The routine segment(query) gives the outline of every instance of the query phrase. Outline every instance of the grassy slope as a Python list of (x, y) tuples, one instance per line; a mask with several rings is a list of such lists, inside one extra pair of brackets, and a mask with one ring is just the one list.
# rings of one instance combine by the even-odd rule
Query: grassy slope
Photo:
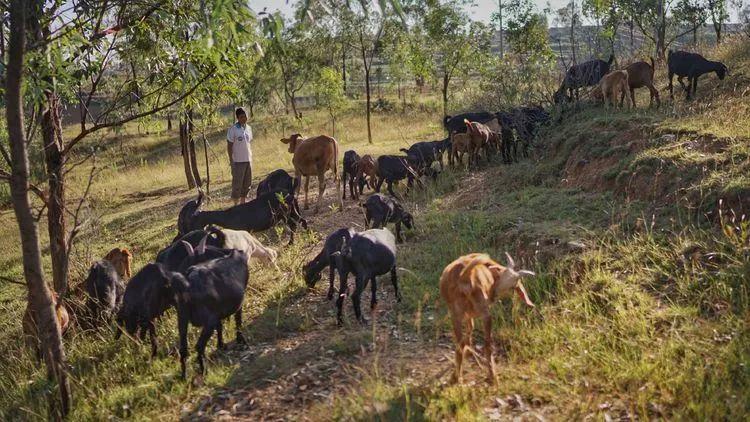
[[(374, 330), (315, 330), (331, 310), (304, 296), (297, 267), (318, 237), (308, 236), (292, 248), (283, 248), (280, 265), (286, 277), (257, 269), (246, 307), (252, 340), (260, 344), (276, 343), (288, 347), (281, 357), (261, 357), (249, 364), (232, 354), (213, 363), (203, 387), (177, 381), (175, 360), (165, 356), (145, 364), (146, 348), (107, 340), (110, 334), (75, 333), (69, 340), (77, 394), (76, 415), (83, 418), (146, 416), (174, 419), (185, 402), (192, 409), (198, 397), (227, 389), (258, 389), (254, 380), (269, 376), (276, 366), (320, 360), (318, 346), (342, 357), (362, 355), (335, 384), (346, 384), (330, 401), (307, 403), (305, 413), (311, 418), (484, 418), (495, 397), (518, 393), (534, 412), (565, 419), (596, 415), (714, 419), (742, 419), (750, 410), (750, 339), (747, 280), (750, 274), (746, 228), (719, 230), (718, 198), (738, 210), (749, 191), (748, 78), (740, 72), (750, 58), (746, 46), (730, 43), (720, 54), (736, 72), (719, 86), (712, 76), (701, 82), (698, 102), (669, 102), (658, 112), (641, 109), (632, 112), (581, 110), (539, 135), (540, 154), (513, 166), (490, 166), (477, 173), (450, 173), (409, 201), (419, 227), (401, 250), (400, 265), (410, 270), (401, 277), (405, 301), (386, 316), (387, 331), (396, 326), (409, 341)], [(499, 360), (499, 388), (486, 388), (476, 364), (467, 364), (468, 386), (445, 386), (451, 355), (448, 322), (437, 298), (437, 280), (444, 265), (460, 254), (483, 250), (499, 258), (506, 250), (540, 275), (526, 284), (538, 308), (531, 312), (507, 302), (496, 307), (495, 334), (504, 353)], [(145, 142), (122, 142), (129, 160), (107, 169), (96, 188), (94, 208), (101, 216), (82, 243), (81, 262), (102, 254), (116, 237), (137, 251), (137, 268), (171, 238), (177, 206), (191, 195), (181, 189), (180, 157), (168, 153), (175, 140), (154, 137)], [(11, 287), (1, 290), (0, 385), (0, 417), (24, 417), (45, 411), (39, 395), (44, 386), (42, 373), (33, 370), (18, 342), (22, 290)], [(429, 113), (380, 119), (375, 146), (367, 146), (361, 126), (350, 118), (341, 137), (345, 147), (375, 153), (395, 150), (396, 145), (440, 135), (440, 128)], [(256, 155), (271, 158), (258, 164), (260, 174), (290, 161), (277, 142), (280, 123), (260, 138)], [(5, 241), (0, 268), (12, 275), (19, 273), (17, 243)], [(159, 332), (165, 344), (175, 339), (173, 322), (168, 317)], [(340, 219), (328, 212), (311, 226), (325, 233), (324, 221)], [(15, 239), (12, 224), (2, 224), (2, 239)], [(495, 409), (504, 416), (519, 415), (520, 409)]]

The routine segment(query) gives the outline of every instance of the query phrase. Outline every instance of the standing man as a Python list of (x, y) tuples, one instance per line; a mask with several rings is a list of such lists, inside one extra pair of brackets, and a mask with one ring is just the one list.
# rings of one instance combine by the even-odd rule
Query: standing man
[(245, 111), (242, 107), (238, 107), (235, 112), (237, 122), (229, 128), (227, 135), (227, 150), (231, 166), (232, 184), (231, 197), (235, 205), (245, 203), (251, 185), (252, 175), (252, 156), (251, 145), (253, 138), (252, 130), (249, 124), (247, 124), (247, 116)]

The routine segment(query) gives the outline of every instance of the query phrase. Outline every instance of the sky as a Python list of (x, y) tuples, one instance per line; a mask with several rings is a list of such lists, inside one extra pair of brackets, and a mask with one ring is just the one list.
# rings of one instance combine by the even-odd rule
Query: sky
[[(471, 18), (478, 21), (490, 22), (491, 14), (497, 10), (498, 3), (497, 0), (474, 0), (474, 5), (465, 7)], [(257, 12), (261, 11), (266, 7), (270, 13), (280, 9), (284, 15), (288, 17), (292, 15), (293, 5), (297, 0), (249, 0), (250, 7)], [(556, 10), (567, 4), (568, 0), (549, 0), (552, 10)], [(534, 0), (540, 10), (547, 6), (548, 0)]]

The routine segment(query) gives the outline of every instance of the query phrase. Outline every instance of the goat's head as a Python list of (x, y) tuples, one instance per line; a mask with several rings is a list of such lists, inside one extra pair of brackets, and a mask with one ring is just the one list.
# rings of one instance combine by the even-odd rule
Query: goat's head
[(321, 279), (321, 275), (320, 271), (315, 271), (314, 266), (315, 260), (309, 262), (303, 266), (304, 277), (306, 284), (308, 288), (313, 288), (317, 282)]
[(143, 267), (128, 284), (121, 307), (117, 313), (116, 320), (117, 326), (125, 329), (130, 335), (134, 335), (137, 329), (150, 319), (156, 317), (174, 303), (173, 295), (170, 290), (173, 278), (176, 273), (167, 272), (162, 265), (150, 263)]
[(507, 295), (508, 292), (515, 291), (524, 304), (530, 307), (534, 307), (533, 303), (530, 299), (520, 279), (527, 276), (533, 276), (536, 274), (527, 270), (516, 270), (514, 261), (510, 255), (506, 252), (508, 262), (506, 267), (495, 264), (488, 267), (493, 275), (494, 280), (491, 294), (495, 297), (501, 297)]
[(298, 134), (293, 134), (288, 138), (282, 138), (280, 141), (285, 144), (289, 144), (289, 150), (287, 150), (291, 153), (294, 153), (296, 149), (297, 144), (303, 139), (301, 134), (296, 133)]
[(718, 77), (722, 81), (729, 72), (727, 66), (722, 63), (719, 63), (719, 65), (716, 71), (717, 78)]
[(127, 278), (131, 277), (132, 254), (127, 248), (114, 248), (103, 258), (112, 264), (120, 277)]

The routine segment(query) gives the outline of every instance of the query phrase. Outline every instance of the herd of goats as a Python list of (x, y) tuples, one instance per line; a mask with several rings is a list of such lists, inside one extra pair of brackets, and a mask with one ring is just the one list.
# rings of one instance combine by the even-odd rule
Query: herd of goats
[[(237, 344), (244, 344), (241, 311), (252, 257), (276, 268), (277, 252), (263, 244), (250, 233), (263, 231), (282, 223), (290, 228), (290, 245), (298, 225), (308, 229), (296, 198), (304, 175), (304, 205), (307, 209), (309, 177), (318, 176), (319, 193), (315, 209), (317, 213), (325, 192), (325, 173), (332, 170), (338, 203), (342, 211), (348, 185), (350, 198), (357, 200), (367, 186), (375, 192), (364, 201), (365, 231), (341, 228), (328, 235), (320, 252), (302, 268), (307, 286), (313, 288), (327, 266), (329, 270), (328, 300), (333, 299), (336, 271), (340, 280), (337, 301), (337, 321), (341, 325), (343, 301), (350, 295), (357, 320), (365, 324), (359, 298), (369, 282), (371, 289), (371, 309), (377, 305), (376, 277), (390, 273), (396, 299), (400, 302), (396, 265), (397, 243), (402, 243), (401, 224), (411, 230), (415, 222), (393, 190), (393, 184), (406, 179), (409, 188), (424, 177), (433, 178), (443, 169), (443, 155), (447, 152), (449, 166), (463, 165), (463, 155), (468, 156), (467, 166), (478, 166), (482, 153), (488, 161), (499, 152), (506, 164), (517, 160), (519, 146), (525, 155), (538, 128), (550, 119), (542, 107), (522, 107), (496, 113), (477, 112), (445, 117), (443, 124), (450, 136), (440, 141), (414, 143), (402, 155), (360, 156), (354, 151), (344, 152), (342, 178), (338, 177), (338, 141), (326, 135), (306, 138), (296, 134), (280, 141), (289, 145), (295, 176), (282, 169), (271, 172), (258, 185), (256, 199), (224, 210), (203, 210), (203, 194), (185, 204), (179, 212), (176, 238), (131, 278), (132, 253), (117, 247), (92, 265), (84, 284), (86, 303), (80, 321), (93, 327), (115, 318), (118, 339), (125, 330), (129, 336), (150, 337), (152, 356), (157, 354), (155, 321), (173, 306), (177, 312), (181, 373), (184, 378), (188, 354), (187, 335), (189, 325), (203, 328), (195, 345), (200, 372), (204, 372), (204, 350), (209, 339), (216, 331), (218, 348), (224, 347), (222, 321), (234, 314)], [(500, 298), (517, 295), (525, 305), (534, 306), (520, 279), (534, 273), (517, 268), (510, 254), (504, 267), (485, 254), (474, 253), (460, 257), (446, 266), (440, 278), (439, 289), (452, 318), (456, 347), (454, 381), (461, 382), (461, 365), (468, 350), (476, 354), (470, 341), (475, 318), (483, 318), (485, 338), (484, 357), (487, 363), (489, 381), (495, 383), (490, 306)], [(620, 71), (609, 72), (610, 61), (594, 60), (570, 68), (554, 100), (572, 100), (579, 87), (598, 85), (606, 102), (631, 91), (646, 85), (658, 103), (658, 92), (653, 85), (653, 63), (637, 62)], [(727, 67), (692, 53), (670, 52), (668, 60), (670, 85), (673, 74), (689, 78), (688, 95), (695, 92), (698, 76), (713, 70), (723, 80)], [(22, 324), (29, 345), (38, 350), (35, 325), (28, 309)], [(59, 300), (57, 307), (61, 328), (66, 329), (70, 318)], [(348, 274), (355, 275), (354, 292), (349, 295)], [(379, 194), (384, 181), (391, 196)], [(395, 236), (384, 226), (395, 223)], [(339, 179), (343, 180), (343, 196)]]

